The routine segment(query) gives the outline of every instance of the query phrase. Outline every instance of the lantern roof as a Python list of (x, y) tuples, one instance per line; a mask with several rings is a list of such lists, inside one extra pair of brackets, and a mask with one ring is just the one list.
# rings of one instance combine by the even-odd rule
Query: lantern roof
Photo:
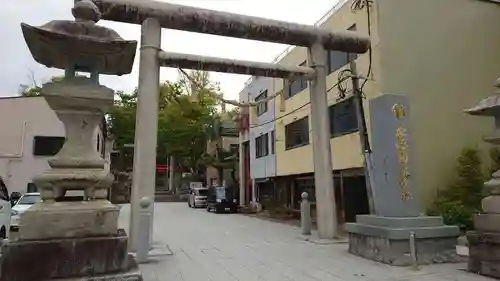
[(25, 23), (21, 23), (22, 32), (29, 49), (33, 57), (37, 62), (46, 66), (62, 69), (71, 69), (77, 71), (114, 75), (121, 75), (131, 73), (137, 46), (137, 41), (124, 40), (115, 30), (95, 24), (100, 20), (101, 15), (96, 5), (90, 0), (82, 0), (75, 3), (72, 13), (75, 18), (75, 21), (65, 20), (54, 20), (38, 27), (32, 26)]

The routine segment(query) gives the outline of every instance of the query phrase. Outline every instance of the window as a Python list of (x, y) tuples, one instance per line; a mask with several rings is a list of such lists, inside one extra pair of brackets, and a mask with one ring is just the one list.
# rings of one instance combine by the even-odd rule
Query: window
[(271, 136), (270, 139), (271, 147), (271, 154), (275, 154), (275, 132), (274, 130), (270, 132)]
[(34, 143), (33, 154), (36, 156), (53, 156), (57, 154), (62, 147), (65, 141), (64, 137), (37, 136), (36, 136), (34, 138)]
[(308, 200), (311, 202), (316, 202), (315, 185), (314, 178), (313, 177), (309, 177), (305, 178), (297, 178), (293, 180), (295, 188), (293, 190), (294, 194), (294, 198), (299, 198), (293, 201), (293, 207), (299, 209), (300, 207), (300, 200), (302, 192), (307, 192), (308, 194)]
[(17, 203), (17, 204), (22, 205), (32, 205), (42, 201), (42, 199), (40, 195), (31, 194), (29, 195), (25, 194), (27, 195), (23, 195)]
[(339, 69), (345, 65), (346, 65), (347, 61), (347, 53), (346, 53), (339, 51), (330, 50), (328, 53), (328, 65), (327, 63), (328, 69), (328, 73), (331, 73)]
[(223, 187), (217, 187), (219, 188), (215, 188), (215, 192), (217, 200), (218, 199), (225, 199), (226, 197), (226, 189)]
[[(262, 115), (268, 111), (268, 103), (266, 102), (262, 102), (264, 103), (259, 103), (256, 108), (257, 116), (261, 116)], [(268, 91), (266, 90), (257, 96), (255, 100), (256, 102), (264, 100), (268, 97)]]
[(306, 117), (289, 124), (285, 126), (285, 146), (287, 150), (302, 146), (309, 144), (309, 124), (308, 117)]
[(335, 137), (351, 133), (358, 131), (358, 124), (356, 112), (356, 107), (353, 98), (349, 98), (340, 102), (329, 107), (330, 127), (330, 132), (332, 137)]
[(201, 190), (197, 190), (197, 195), (200, 196), (207, 196), (209, 192), (209, 190), (205, 189), (199, 189)]
[(268, 147), (269, 142), (268, 138), (268, 134), (267, 133), (265, 134), (260, 136), (255, 139), (256, 158), (259, 158), (267, 156), (269, 153), (269, 145)]
[[(333, 51), (333, 50), (328, 52), (328, 64), (327, 62), (328, 69), (328, 73), (331, 73), (341, 68), (347, 64), (351, 61), (357, 58), (358, 55), (353, 53), (347, 53), (339, 51)], [(349, 31), (356, 31), (357, 27), (356, 28), (356, 24), (355, 24), (348, 28)]]
[[(293, 96), (307, 88), (307, 80), (305, 77), (301, 76), (302, 77), (297, 77), (296, 80), (290, 82), (288, 86), (285, 90), (285, 98), (287, 99)], [(305, 66), (306, 62), (304, 60), (304, 62), (299, 65), (301, 66)]]
[(31, 182), (27, 184), (27, 192), (30, 193), (38, 192), (38, 188), (37, 187), (34, 183)]
[(97, 150), (99, 153), (100, 149), (100, 136), (98, 133), (97, 138)]

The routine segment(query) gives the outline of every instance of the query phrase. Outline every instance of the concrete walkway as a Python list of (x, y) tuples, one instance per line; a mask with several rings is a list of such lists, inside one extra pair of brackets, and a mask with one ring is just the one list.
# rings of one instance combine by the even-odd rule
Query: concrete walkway
[[(437, 281), (476, 281), (493, 280), (459, 270), (466, 265), (437, 265), (424, 267), (417, 271), (406, 268), (394, 267), (362, 259), (347, 253), (347, 244), (319, 244), (306, 241), (301, 237), (299, 229), (293, 226), (268, 221), (237, 214), (219, 214), (209, 213), (202, 209), (189, 209), (186, 203), (156, 203), (154, 239), (157, 244), (167, 244), (174, 254), (158, 258), (150, 263), (141, 266), (146, 281), (202, 281), (206, 280), (217, 281), (235, 280), (244, 281), (361, 281), (410, 281), (414, 280)], [(125, 205), (122, 209), (120, 221), (122, 226), (128, 230), (129, 206)]]

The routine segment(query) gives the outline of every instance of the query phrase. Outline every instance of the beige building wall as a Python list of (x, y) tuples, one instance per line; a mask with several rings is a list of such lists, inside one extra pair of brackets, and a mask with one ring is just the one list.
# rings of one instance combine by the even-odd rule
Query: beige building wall
[[(231, 145), (240, 145), (238, 137), (234, 137), (224, 136), (217, 140), (211, 140), (207, 142), (207, 154), (212, 155), (214, 155), (216, 151), (217, 145), (217, 144), (221, 145), (224, 150), (227, 150), (231, 148)], [(209, 166), (206, 170), (206, 178), (207, 184), (209, 187), (212, 183), (217, 181), (219, 176), (216, 168)], [(223, 176), (226, 177), (226, 175)]]
[[(444, 187), (452, 174), (460, 150), (467, 145), (484, 146), (480, 137), (493, 131), (493, 120), (468, 116), (462, 111), (493, 92), (493, 82), (500, 74), (500, 5), (474, 0), (375, 0), (371, 10), (372, 74), (364, 89), (368, 130), (370, 126), (368, 100), (385, 93), (404, 94), (411, 98), (411, 132), (416, 166), (414, 177), (424, 206), (434, 197), (437, 188)], [(305, 90), (287, 100), (279, 99), (276, 103), (276, 151), (278, 176), (292, 175), (313, 172), (312, 144), (285, 151), (285, 125), (310, 114), (309, 99), (309, 89)], [(363, 166), (358, 132), (331, 139), (333, 170)], [(352, 12), (350, 0), (322, 25), (331, 30), (345, 30), (355, 23), (359, 33), (368, 35), (368, 18), (366, 10)], [(306, 48), (294, 48), (280, 63), (298, 65), (306, 59)], [(363, 75), (367, 74), (370, 58), (369, 53), (358, 56), (357, 63), (358, 71)], [(327, 79), (327, 90), (336, 83), (338, 72), (333, 72)], [(333, 89), (328, 94), (329, 105), (336, 103), (337, 90)], [(275, 79), (275, 87), (279, 92), (283, 87), (282, 79)], [(351, 90), (350, 79), (347, 83)]]
[(463, 109), (471, 107), (481, 99), (493, 94), (493, 83), (500, 73), (500, 5), (483, 1), (467, 0), (384, 0), (378, 2), (380, 31), (382, 76), (381, 91), (387, 93), (408, 94), (411, 104), (411, 130), (416, 161), (416, 182), (424, 203), (429, 203), (434, 196), (437, 188), (444, 187), (450, 178), (456, 162), (456, 158), (465, 145), (483, 147), (482, 136), (494, 132), (493, 119), (474, 117), (463, 114)]
[[(310, 116), (310, 98), (309, 88), (286, 100), (279, 99), (276, 104), (276, 114), (277, 118), (276, 131), (277, 176), (283, 176), (313, 172), (313, 161), (312, 144), (289, 150), (285, 150), (285, 126), (305, 116)], [(356, 167), (362, 167), (363, 162), (360, 147), (359, 133), (353, 133), (331, 139), (332, 161), (333, 169), (338, 170)], [(320, 26), (335, 31), (345, 31), (355, 23), (359, 33), (368, 35), (368, 28), (366, 12), (362, 11), (352, 12), (351, 7), (352, 0), (349, 0)], [(372, 25), (371, 30), (373, 43), (372, 68), (374, 75), (374, 81), (380, 72), (378, 60), (379, 55), (377, 29), (377, 13), (372, 13), (371, 18)], [(349, 66), (348, 65), (330, 74), (327, 78), (327, 89), (331, 89), (328, 93), (328, 106), (337, 103), (338, 91), (335, 85), (338, 80), (338, 73)], [(296, 47), (279, 63), (297, 65), (303, 62), (307, 57), (306, 48)], [(358, 69), (361, 73), (366, 74), (369, 66), (369, 54), (358, 55), (357, 63)], [(371, 98), (379, 94), (377, 82), (370, 82), (365, 87), (367, 98)], [(276, 78), (275, 87), (278, 91), (283, 89), (283, 80)], [(343, 83), (347, 86), (348, 92), (352, 89), (350, 79)], [(312, 135), (310, 131), (310, 144), (312, 141)]]
[[(59, 120), (56, 115), (48, 105), (43, 97), (10, 97), (8, 98), (0, 98), (0, 177), (2, 177), (10, 193), (15, 191), (23, 193), (26, 192), (27, 184), (31, 182), (33, 177), (42, 173), (50, 168), (47, 162), (50, 157), (33, 155), (34, 136), (65, 136), (64, 126)], [(102, 131), (97, 127), (94, 139), (97, 148), (97, 134), (102, 141)], [(105, 166), (109, 169), (109, 163)]]

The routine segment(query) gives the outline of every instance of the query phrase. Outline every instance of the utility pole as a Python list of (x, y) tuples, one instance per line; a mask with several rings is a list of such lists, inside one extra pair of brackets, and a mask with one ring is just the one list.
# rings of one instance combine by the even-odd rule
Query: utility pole
[(364, 163), (364, 170), (366, 185), (370, 214), (375, 214), (375, 209), (373, 197), (373, 190), (374, 184), (371, 175), (373, 165), (371, 157), (371, 149), (367, 129), (365, 115), (364, 111), (362, 91), (359, 85), (359, 79), (357, 71), (356, 63), (353, 59), (350, 63), (350, 67), (352, 80), (353, 90), (353, 96), (355, 104), (360, 138), (361, 148), (363, 153)]

